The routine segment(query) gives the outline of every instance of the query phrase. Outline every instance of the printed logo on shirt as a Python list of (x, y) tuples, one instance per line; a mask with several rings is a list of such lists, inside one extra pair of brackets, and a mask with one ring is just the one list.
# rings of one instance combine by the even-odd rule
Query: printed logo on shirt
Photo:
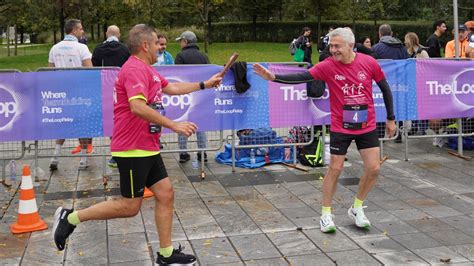
[(362, 81), (367, 79), (367, 75), (364, 71), (359, 71), (358, 74), (359, 81), (360, 80)]
[(353, 84), (351, 85), (345, 84), (341, 89), (343, 92), (344, 96), (347, 96), (362, 95), (365, 87), (361, 84), (363, 83), (359, 83), (358, 85)]
[(158, 76), (154, 75), (153, 76), (153, 81), (156, 82), (161, 82), (160, 78)]
[(339, 81), (344, 80), (346, 79), (345, 76), (336, 74), (334, 78), (336, 79), (334, 80), (341, 80)]

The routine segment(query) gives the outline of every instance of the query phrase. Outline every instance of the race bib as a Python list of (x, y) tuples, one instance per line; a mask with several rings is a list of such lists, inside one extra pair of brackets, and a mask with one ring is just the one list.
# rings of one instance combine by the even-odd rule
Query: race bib
[(345, 129), (354, 130), (363, 129), (367, 127), (368, 111), (368, 105), (344, 105), (343, 110), (343, 128)]
[[(149, 105), (150, 107), (159, 113), (163, 116), (165, 116), (166, 113), (162, 103), (154, 103)], [(155, 134), (160, 133), (161, 133), (162, 127), (161, 125), (157, 125), (153, 123), (149, 123), (149, 133)]]

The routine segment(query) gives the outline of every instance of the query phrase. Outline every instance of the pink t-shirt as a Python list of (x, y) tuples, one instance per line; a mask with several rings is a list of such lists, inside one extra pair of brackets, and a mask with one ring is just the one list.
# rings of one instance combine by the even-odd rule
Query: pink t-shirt
[(323, 80), (328, 84), (330, 95), (331, 127), (331, 131), (340, 133), (357, 135), (366, 133), (376, 129), (376, 119), (372, 91), (372, 80), (378, 82), (384, 79), (384, 74), (380, 66), (375, 59), (365, 54), (357, 53), (354, 60), (351, 64), (344, 64), (335, 60), (331, 57), (317, 64), (309, 70), (310, 74), (317, 80)]
[(159, 151), (159, 133), (149, 133), (150, 122), (147, 121), (135, 115), (131, 111), (129, 101), (130, 98), (142, 94), (147, 100), (147, 104), (161, 103), (162, 89), (168, 85), (168, 81), (163, 77), (152, 67), (134, 56), (130, 56), (121, 69), (116, 80), (114, 90), (114, 122), (113, 135), (111, 145), (111, 152), (120, 152), (134, 150)]

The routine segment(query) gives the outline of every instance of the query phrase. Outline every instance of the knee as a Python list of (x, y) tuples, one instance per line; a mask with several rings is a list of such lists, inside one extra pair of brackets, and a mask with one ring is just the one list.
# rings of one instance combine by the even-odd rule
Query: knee
[(375, 164), (377, 165), (370, 166), (366, 168), (367, 175), (372, 178), (376, 178), (379, 174), (380, 170), (380, 166), (379, 164)]
[(157, 193), (156, 200), (160, 203), (168, 204), (172, 204), (174, 200), (174, 189), (171, 187), (164, 189), (159, 191), (159, 193)]
[(133, 217), (137, 215), (139, 213), (141, 204), (140, 205), (141, 201), (137, 201), (132, 203), (128, 202), (126, 204), (122, 204), (121, 209), (123, 212), (125, 217)]
[(333, 174), (337, 176), (339, 176), (343, 169), (343, 165), (334, 164), (330, 163), (329, 168), (328, 170)]

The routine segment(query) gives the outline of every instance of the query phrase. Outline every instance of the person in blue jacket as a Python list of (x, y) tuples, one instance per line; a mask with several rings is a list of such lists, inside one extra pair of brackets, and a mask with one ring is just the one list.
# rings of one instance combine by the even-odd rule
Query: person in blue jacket
[(172, 55), (167, 50), (166, 52), (167, 44), (167, 40), (166, 36), (159, 34), (158, 36), (159, 46), (159, 50), (157, 56), (157, 62), (152, 66), (167, 65), (172, 65), (174, 64), (174, 60)]

